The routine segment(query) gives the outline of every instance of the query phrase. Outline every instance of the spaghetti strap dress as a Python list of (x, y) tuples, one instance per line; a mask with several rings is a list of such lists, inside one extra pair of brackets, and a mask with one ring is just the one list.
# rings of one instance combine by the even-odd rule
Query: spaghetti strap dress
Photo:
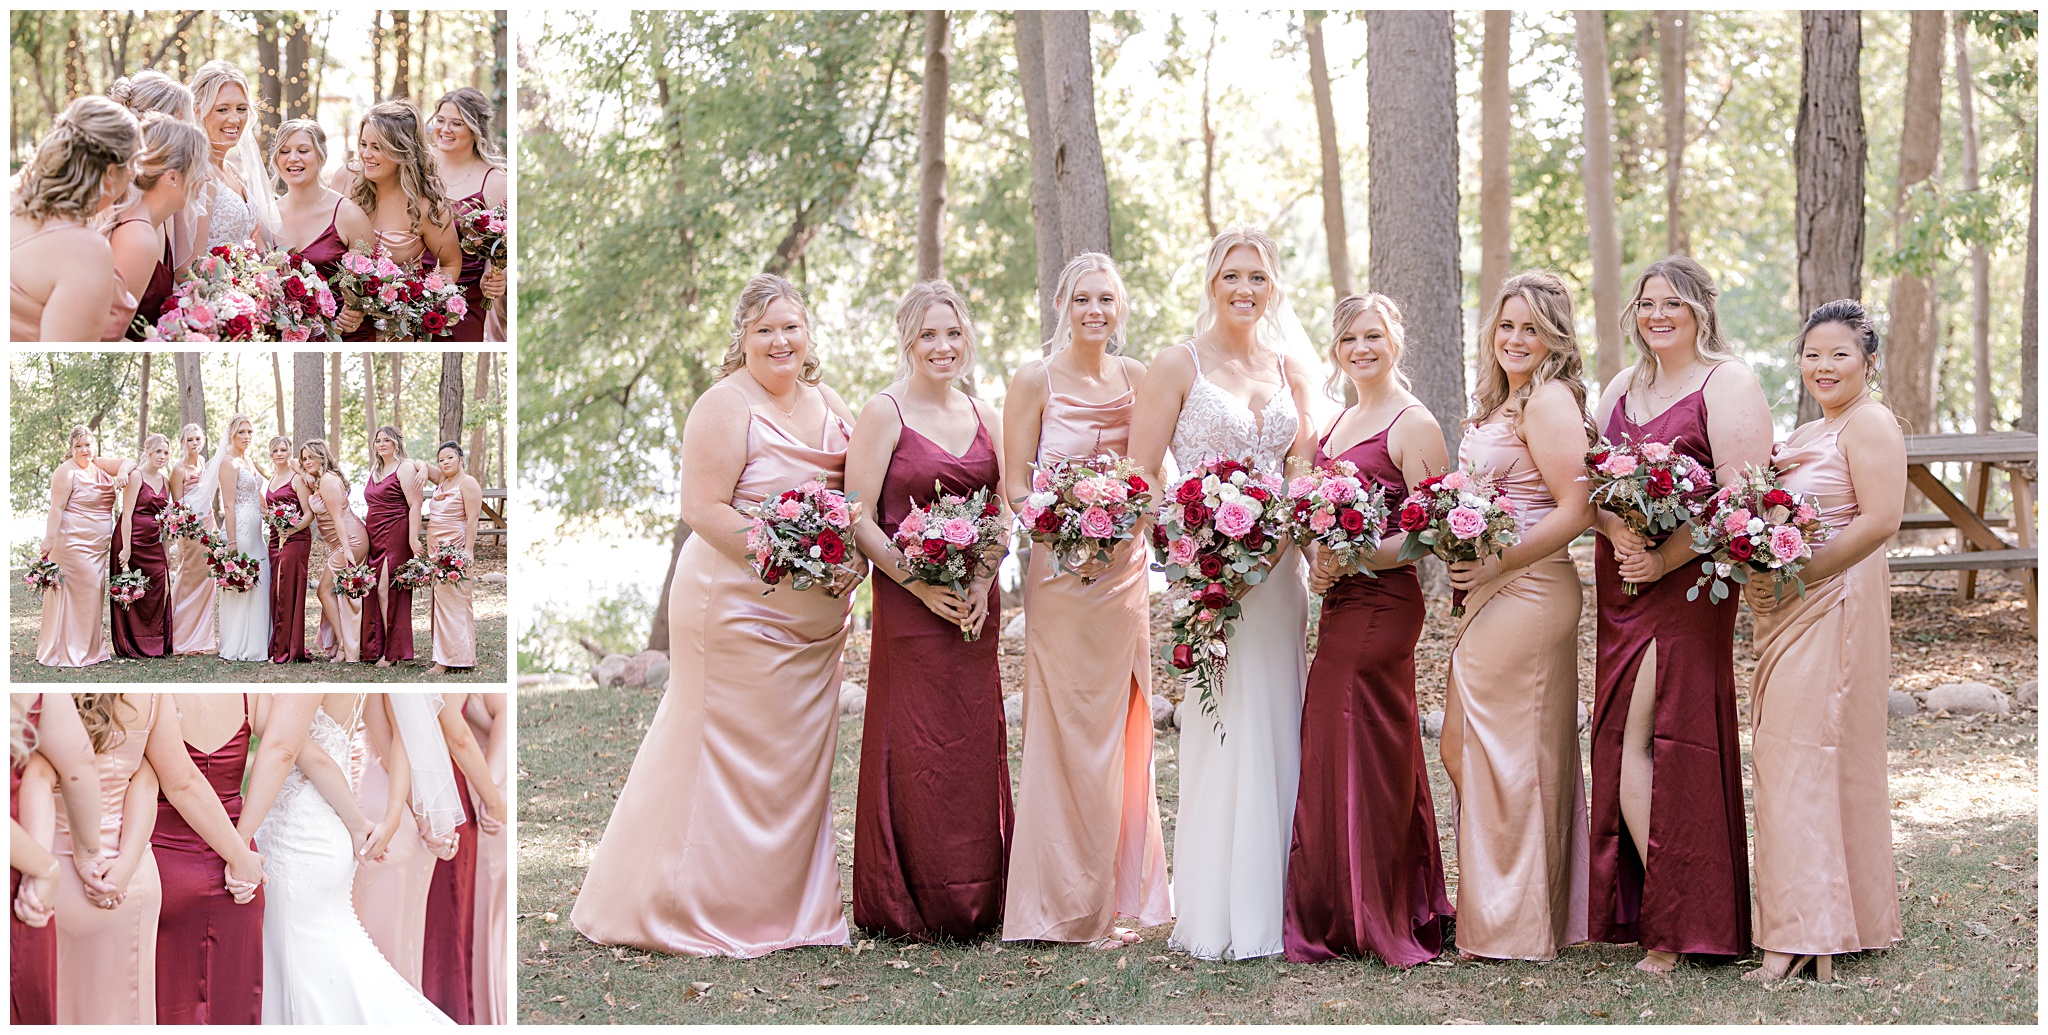
[[(161, 515), (170, 503), (166, 491), (157, 489), (138, 477), (136, 481), (136, 502), (132, 519), (134, 542), (130, 549), (129, 566), (144, 573), (149, 582), (142, 598), (125, 607), (110, 602), (111, 636), (114, 652), (121, 657), (142, 658), (164, 657), (171, 652), (173, 624), (169, 564), (160, 528)], [(111, 550), (110, 575), (120, 571), (119, 554), (123, 544), (123, 530), (117, 518)]]
[[(237, 905), (222, 883), (226, 864), (168, 799), (159, 794), (156, 824), (149, 841), (162, 879), (163, 905), (156, 931), (157, 1024), (258, 1024), (262, 1023), (264, 896), (260, 886), (249, 903)], [(244, 723), (226, 743), (209, 753), (187, 742), (183, 746), (232, 822), (240, 820), (243, 804), (241, 793), (252, 739), (247, 694), (243, 695)]]

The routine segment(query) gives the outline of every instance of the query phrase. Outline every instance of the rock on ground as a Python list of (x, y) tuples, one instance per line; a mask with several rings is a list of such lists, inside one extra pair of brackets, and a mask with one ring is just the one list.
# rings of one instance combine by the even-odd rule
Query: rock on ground
[(612, 654), (605, 657), (593, 668), (591, 678), (600, 687), (615, 687), (625, 685), (623, 679), (624, 671), (630, 660), (626, 655)]
[(1893, 718), (1899, 718), (1910, 717), (1918, 713), (1920, 708), (1920, 701), (1911, 694), (1899, 691), (1891, 691), (1888, 697), (1888, 717)]
[(1175, 713), (1175, 705), (1164, 696), (1156, 693), (1150, 696), (1150, 706), (1154, 727), (1165, 728), (1172, 724)]
[(662, 684), (649, 681), (649, 672), (656, 662), (659, 662), (663, 683), (665, 683), (667, 667), (667, 657), (664, 651), (646, 650), (635, 655), (630, 658), (621, 673), (621, 685), (633, 688), (643, 688)]
[(479, 574), (476, 579), (479, 585), (496, 586), (502, 586), (506, 584), (508, 578), (502, 573), (493, 573)]
[(1443, 710), (1433, 710), (1426, 713), (1422, 718), (1422, 730), (1425, 736), (1432, 738), (1440, 737), (1445, 719), (1445, 714)]
[(1576, 728), (1580, 731), (1585, 731), (1590, 723), (1590, 713), (1584, 701), (1577, 701), (1576, 706)]
[(1985, 683), (1943, 683), (1927, 693), (1926, 706), (1931, 713), (1945, 711), (1952, 715), (1977, 714), (2008, 714), (2011, 709), (2010, 699), (2002, 692)]
[(2028, 680), (2019, 687), (2014, 699), (2015, 703), (2025, 708), (2037, 708), (2037, 680)]
[(1020, 727), (1023, 715), (1021, 693), (1014, 693), (1003, 697), (1003, 708), (1006, 724), (1013, 727)]
[(859, 682), (843, 681), (840, 690), (839, 705), (841, 714), (847, 716), (858, 716), (864, 713), (867, 692)]
[(1018, 637), (1024, 636), (1025, 626), (1025, 614), (1022, 608), (1019, 608), (1003, 627), (1001, 633), (1003, 638)]

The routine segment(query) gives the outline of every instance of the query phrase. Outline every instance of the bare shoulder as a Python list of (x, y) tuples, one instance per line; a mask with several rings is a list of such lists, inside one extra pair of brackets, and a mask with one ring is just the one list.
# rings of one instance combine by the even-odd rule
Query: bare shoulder
[(1875, 403), (1861, 408), (1845, 421), (1839, 438), (1848, 449), (1886, 450), (1904, 456), (1904, 435), (1898, 417), (1883, 403)]
[(1132, 378), (1133, 385), (1147, 373), (1147, 365), (1142, 361), (1134, 357), (1126, 356), (1119, 356), (1118, 358), (1123, 365), (1125, 373)]
[(367, 239), (372, 233), (371, 217), (354, 200), (343, 195), (335, 214), (334, 221), (337, 233), (342, 239), (345, 245), (350, 244), (359, 239)]
[(1626, 393), (1631, 382), (1635, 375), (1635, 368), (1633, 364), (1624, 368), (1607, 382), (1599, 398), (1598, 406), (1603, 411), (1611, 407)]
[(1706, 383), (1705, 393), (1709, 399), (1731, 399), (1745, 396), (1762, 394), (1761, 384), (1752, 368), (1740, 360), (1730, 359), (1716, 365)]
[(821, 382), (816, 386), (828, 407), (833, 412), (849, 422), (853, 420), (854, 415), (838, 393), (830, 386)]
[(1190, 350), (1177, 344), (1163, 349), (1153, 360), (1147, 373), (1147, 381), (1154, 374), (1159, 374), (1165, 383), (1184, 386), (1191, 384), (1196, 373), (1196, 366)]
[(1397, 415), (1392, 426), (1397, 434), (1415, 434), (1424, 432), (1441, 437), (1441, 424), (1427, 406), (1411, 395), (1405, 404), (1405, 408)]
[(721, 381), (702, 393), (690, 408), (685, 425), (697, 423), (700, 417), (714, 422), (742, 418), (749, 412), (747, 400), (739, 389), (726, 381)]
[(864, 405), (858, 416), (857, 426), (863, 427), (878, 428), (886, 425), (891, 427), (900, 426), (901, 422), (898, 406), (885, 391), (871, 397)]
[(976, 397), (970, 397), (970, 402), (983, 424), (992, 428), (999, 426), (1002, 418), (1002, 410), (989, 401)]

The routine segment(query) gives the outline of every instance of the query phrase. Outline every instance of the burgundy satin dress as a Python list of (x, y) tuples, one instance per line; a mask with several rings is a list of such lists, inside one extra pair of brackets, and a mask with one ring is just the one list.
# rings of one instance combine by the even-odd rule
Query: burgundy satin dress
[[(463, 295), (468, 307), (464, 317), (454, 326), (446, 340), (458, 342), (480, 342), (484, 340), (485, 319), (490, 305), (484, 298), (481, 283), (488, 261), (485, 257), (464, 253), (457, 282), (463, 289)], [(485, 189), (495, 168), (488, 168), (476, 193), (455, 201), (458, 211), (480, 210), (490, 207), (485, 195)]]
[[(152, 325), (159, 319), (167, 301), (171, 297), (175, 284), (171, 245), (166, 233), (164, 256), (153, 268), (150, 279), (138, 302), (135, 315)], [(130, 340), (144, 340), (143, 335), (135, 331), (132, 319), (124, 336)], [(131, 219), (122, 222), (147, 222), (147, 220)]]
[(472, 978), (475, 935), (475, 896), (480, 832), (475, 824), (468, 782), (459, 767), (453, 768), (458, 798), (465, 812), (465, 821), (456, 828), (460, 835), (456, 856), (447, 860), (436, 859), (427, 902), (420, 992), (458, 1024), (473, 1024)]
[[(269, 656), (272, 663), (310, 662), (312, 658), (305, 637), (307, 580), (313, 532), (311, 522), (280, 542), (281, 533), (270, 525), (265, 526), (271, 572), (271, 633)], [(299, 507), (303, 517), (307, 509), (290, 479), (281, 486), (265, 492), (263, 500), (266, 509), (275, 502), (290, 502)]]
[(395, 662), (414, 659), (412, 591), (389, 584), (390, 575), (415, 555), (409, 529), (407, 500), (395, 469), (381, 479), (367, 479), (364, 492), (369, 543), (368, 564), (379, 573), (382, 592), (374, 586), (364, 599), (361, 659), (372, 663), (379, 658)]
[[(1414, 650), (1424, 624), (1424, 600), (1414, 566), (1338, 579), (1323, 599), (1316, 654), (1307, 676), (1302, 721), (1301, 771), (1286, 878), (1283, 931), (1286, 958), (1299, 963), (1370, 954), (1390, 966), (1408, 968), (1438, 957), (1442, 950), (1442, 918), (1454, 915), (1448, 898), (1415, 696)], [(1383, 488), (1395, 510), (1409, 489), (1386, 444), (1391, 425), (1337, 456), (1358, 466), (1360, 481)]]
[[(56, 918), (42, 927), (31, 927), (14, 916), (11, 905), (18, 895), (22, 879), (21, 872), (10, 869), (9, 919), (10, 929), (10, 1024), (50, 1025), (55, 1023), (56, 951)], [(25, 766), (10, 761), (10, 818), (18, 822), (21, 780)], [(32, 737), (40, 716), (42, 695), (36, 694), (26, 710), (26, 730)]]
[[(348, 244), (341, 239), (336, 223), (339, 207), (346, 198), (338, 198), (328, 227), (297, 254), (313, 265), (317, 273), (331, 285), (338, 270), (340, 260), (349, 250)], [(343, 336), (344, 341), (369, 341), (374, 339), (367, 318), (359, 329)], [(338, 305), (341, 296), (336, 292)]]
[[(1694, 602), (1685, 598), (1698, 576), (1698, 561), (1682, 564), (1632, 597), (1625, 592), (1613, 551), (1604, 537), (1596, 537), (1597, 627), (1596, 697), (1591, 723), (1589, 938), (1598, 942), (1639, 943), (1646, 949), (1723, 956), (1743, 955), (1751, 945), (1751, 909), (1732, 647), (1739, 600), (1712, 603), (1703, 591)], [(1653, 642), (1656, 647), (1650, 858), (1644, 863), (1623, 823), (1619, 799), (1623, 731), (1640, 663)], [(1626, 398), (1617, 403), (1602, 433), (1611, 441), (1633, 439), (1666, 442), (1709, 468), (1713, 467), (1704, 385), (1642, 426), (1628, 417)]]
[[(942, 619), (891, 578), (879, 574), (873, 585), (874, 618), (856, 808), (853, 877), (854, 924), (890, 937), (926, 941), (942, 936), (963, 941), (997, 929), (1002, 921), (1010, 840), (1014, 822), (998, 659), (1000, 602), (998, 587), (990, 585), (987, 614), (977, 640), (966, 642), (959, 627)], [(986, 427), (980, 425), (966, 453), (958, 458), (905, 424), (883, 482), (876, 523), (891, 537), (911, 508), (932, 502), (935, 482), (960, 495), (986, 487), (1000, 493), (998, 459)]]
[[(110, 601), (112, 644), (115, 655), (132, 658), (163, 657), (172, 653), (172, 612), (168, 555), (160, 531), (160, 518), (170, 502), (166, 491), (160, 491), (140, 481), (133, 517), (134, 543), (130, 551), (129, 566), (142, 571), (150, 581), (143, 597), (126, 608)], [(121, 523), (116, 522), (110, 554), (110, 575), (121, 572), (119, 556), (124, 541)]]
[[(237, 905), (224, 886), (225, 863), (168, 800), (159, 795), (157, 821), (149, 841), (160, 873), (163, 900), (156, 936), (156, 1018), (158, 1024), (262, 1024), (264, 896), (261, 887), (249, 903)], [(229, 741), (209, 754), (186, 742), (185, 749), (234, 822), (242, 813), (241, 789), (249, 757), (251, 734), (247, 695), (243, 695), (244, 723)]]

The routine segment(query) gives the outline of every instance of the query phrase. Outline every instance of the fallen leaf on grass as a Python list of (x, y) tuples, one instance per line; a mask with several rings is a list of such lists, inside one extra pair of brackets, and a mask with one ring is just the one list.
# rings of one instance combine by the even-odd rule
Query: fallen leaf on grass
[(1606, 1018), (1610, 1016), (1608, 1011), (1600, 1009), (1592, 1009), (1587, 1012), (1592, 1016)]
[(552, 911), (542, 913), (542, 918), (546, 923), (553, 924), (558, 922), (559, 918), (558, 914)]
[(863, 1003), (869, 1001), (870, 997), (866, 994), (860, 993), (854, 993), (844, 998), (843, 1002), (850, 1003)]
[(1077, 980), (1068, 986), (1069, 991), (1081, 988), (1088, 984), (1089, 979), (1084, 977)]
[(899, 960), (891, 960), (887, 961), (887, 965), (892, 968), (902, 970), (910, 969), (912, 965), (908, 961), (897, 959)]
[(690, 982), (681, 995), (685, 1002), (702, 996), (712, 987), (713, 983), (704, 981)]
[(1118, 957), (1116, 964), (1116, 969), (1121, 970), (1126, 969), (1127, 963), (1127, 958), (1123, 957)]
[(566, 1001), (566, 995), (558, 995), (546, 1000), (551, 1003), (561, 1003)]
[(826, 977), (821, 979), (817, 983), (817, 987), (821, 989), (826, 989), (838, 987), (843, 983), (839, 980), (831, 977)]

